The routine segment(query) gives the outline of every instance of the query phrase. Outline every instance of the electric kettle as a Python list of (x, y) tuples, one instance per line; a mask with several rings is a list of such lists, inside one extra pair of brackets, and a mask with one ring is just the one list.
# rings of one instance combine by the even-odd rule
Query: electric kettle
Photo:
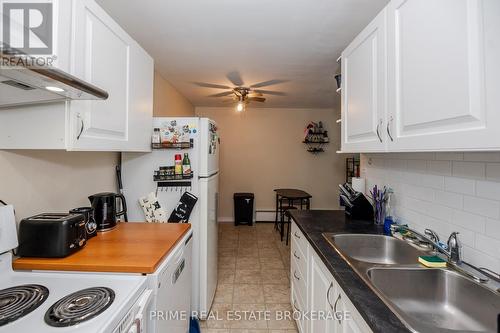
[[(97, 225), (97, 231), (101, 232), (113, 229), (117, 223), (117, 218), (126, 214), (127, 209), (124, 196), (122, 194), (118, 194), (109, 192), (103, 192), (105, 193), (100, 193), (89, 196), (89, 198), (91, 205), (94, 210), (94, 218)], [(121, 203), (122, 210), (117, 213), (117, 199), (120, 199)]]

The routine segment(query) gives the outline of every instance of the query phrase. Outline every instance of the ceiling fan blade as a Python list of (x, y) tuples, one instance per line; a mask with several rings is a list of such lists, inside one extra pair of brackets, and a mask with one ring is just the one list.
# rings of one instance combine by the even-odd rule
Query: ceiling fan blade
[(247, 95), (250, 97), (262, 97), (263, 95), (263, 94), (259, 92), (252, 91)]
[(231, 82), (234, 85), (239, 87), (244, 85), (244, 83), (239, 72), (237, 71), (231, 71), (233, 72), (229, 72), (226, 76)]
[(273, 79), (275, 80), (270, 80), (254, 84), (249, 87), (252, 88), (256, 88), (269, 86), (283, 83), (287, 82), (290, 80), (285, 80)]
[(223, 92), (215, 94), (209, 95), (207, 96), (210, 97), (222, 97), (227, 96), (233, 94), (233, 93), (232, 89), (231, 91)]
[(276, 91), (263, 90), (257, 89), (259, 90), (254, 90), (252, 91), (267, 95), (283, 96), (287, 96), (288, 95), (284, 92)]
[(260, 97), (249, 97), (248, 100), (251, 101), (261, 102), (265, 102), (266, 98)]
[(227, 86), (223, 85), (215, 84), (200, 82), (191, 82), (194, 84), (198, 86), (208, 88), (225, 89), (232, 89), (232, 87)]

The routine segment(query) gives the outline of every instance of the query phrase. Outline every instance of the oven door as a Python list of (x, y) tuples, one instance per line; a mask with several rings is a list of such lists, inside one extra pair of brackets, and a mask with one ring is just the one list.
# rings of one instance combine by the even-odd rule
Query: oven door
[(149, 316), (152, 309), (153, 296), (152, 291), (148, 289), (143, 293), (133, 307), (131, 314), (133, 314), (133, 318), (129, 321), (129, 325), (125, 328), (119, 331), (125, 333), (147, 333), (151, 332), (151, 328), (149, 324)]

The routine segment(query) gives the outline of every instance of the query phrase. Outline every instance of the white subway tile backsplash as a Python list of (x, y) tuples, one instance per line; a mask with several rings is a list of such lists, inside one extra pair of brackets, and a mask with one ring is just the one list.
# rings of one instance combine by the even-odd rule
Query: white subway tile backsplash
[(463, 194), (468, 194), (472, 195), (475, 194), (475, 181), (470, 179), (461, 178), (453, 177), (445, 177), (445, 190), (451, 192)]
[(454, 161), (452, 164), (452, 175), (456, 177), (460, 177), (478, 179), (484, 179), (486, 172), (486, 167), (485, 163), (477, 162), (468, 162)]
[(453, 175), (452, 174), (452, 162), (450, 161), (428, 161), (428, 169), (429, 173), (440, 175), (449, 176)]
[(500, 163), (489, 163), (487, 164), (486, 165), (486, 177), (488, 180), (499, 181), (500, 181)]
[(437, 152), (435, 156), (436, 161), (437, 160), (456, 161), (463, 160), (464, 158), (464, 153), (454, 152)]
[(478, 215), (458, 210), (454, 210), (452, 218), (452, 224), (477, 232), (484, 233), (486, 229), (486, 218)]
[(476, 186), (476, 194), (478, 197), (496, 200), (500, 201), (500, 183), (496, 182), (488, 181), (477, 181)]
[(476, 197), (468, 196), (464, 196), (464, 210), (479, 215), (491, 218), (496, 219), (500, 218), (500, 202)]
[[(363, 172), (368, 184), (389, 185), (395, 190), (392, 204), (397, 218), (422, 232), (426, 227), (435, 230), (444, 241), (453, 230), (461, 233), (459, 237), (464, 245), (464, 260), (478, 266), (486, 267), (500, 272), (500, 153), (436, 152), (438, 153), (393, 153), (363, 155), (361, 160)], [(368, 156), (372, 157), (372, 165), (367, 164)]]
[(465, 152), (464, 155), (464, 160), (467, 161), (489, 162), (500, 162), (500, 152)]
[(495, 257), (500, 257), (500, 240), (485, 236), (485, 235), (480, 234), (476, 234), (476, 243), (475, 248), (480, 251), (487, 253)]
[(407, 195), (414, 198), (423, 200), (432, 201), (434, 198), (434, 190), (431, 188), (407, 184), (403, 184), (402, 189), (403, 192)]
[(420, 175), (420, 182), (417, 182), (417, 184), (435, 189), (442, 190), (445, 188), (445, 178), (446, 177), (442, 176), (427, 174), (423, 174), (425, 175)]
[(474, 248), (464, 245), (462, 253), (464, 260), (478, 267), (486, 267), (496, 272), (500, 272), (500, 259), (496, 258), (488, 253), (481, 252)]
[(491, 219), (487, 218), (486, 220), (485, 231), (485, 235), (489, 236), (490, 237), (495, 238), (500, 240), (500, 220)]
[(417, 172), (423, 173), (427, 171), (427, 161), (425, 160), (408, 160), (407, 163), (407, 169), (408, 171)]
[(435, 202), (438, 204), (457, 209), (462, 209), (463, 207), (463, 195), (439, 190), (435, 190)]

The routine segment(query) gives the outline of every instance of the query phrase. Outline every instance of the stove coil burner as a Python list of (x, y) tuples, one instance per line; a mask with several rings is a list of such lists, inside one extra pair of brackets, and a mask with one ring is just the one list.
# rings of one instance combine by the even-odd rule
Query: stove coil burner
[(58, 327), (65, 327), (75, 325), (91, 319), (95, 317), (107, 309), (113, 302), (115, 297), (115, 293), (112, 289), (104, 287), (95, 287), (81, 290), (73, 293), (59, 300), (47, 310), (44, 318), (46, 323), (51, 326)]
[(49, 290), (45, 287), (41, 285), (31, 284), (23, 285), (0, 290), (0, 326), (3, 326), (24, 316), (36, 309), (46, 300), (49, 294)]

